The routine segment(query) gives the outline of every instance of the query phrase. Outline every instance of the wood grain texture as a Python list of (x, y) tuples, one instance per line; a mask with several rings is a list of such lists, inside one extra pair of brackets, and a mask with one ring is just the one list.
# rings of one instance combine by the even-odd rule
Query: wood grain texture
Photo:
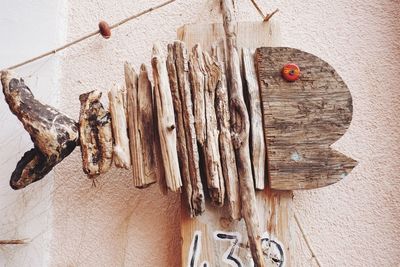
[(185, 43), (178, 41), (174, 41), (173, 50), (177, 75), (178, 86), (181, 103), (185, 136), (187, 156), (191, 187), (191, 191), (190, 200), (192, 208), (192, 216), (197, 216), (203, 214), (205, 207), (205, 198), (200, 173), (200, 167), (199, 156), (194, 121), (193, 106), (191, 88), (189, 81), (189, 70), (188, 61), (189, 55)]
[[(194, 259), (198, 266), (205, 262), (210, 266), (226, 266), (236, 264), (232, 261), (225, 258), (234, 247), (233, 257), (240, 259), (242, 266), (253, 266), (250, 254), (246, 230), (243, 220), (239, 221), (232, 220), (227, 207), (220, 209), (206, 203), (206, 212), (201, 216), (191, 219), (185, 208), (181, 209), (182, 260), (182, 266), (190, 266), (190, 260)], [(278, 191), (267, 189), (256, 192), (257, 210), (260, 220), (264, 258), (267, 266), (296, 266), (296, 262), (291, 258), (292, 244), (292, 228), (295, 224), (292, 211), (292, 191)], [(272, 20), (266, 23), (258, 22), (243, 22), (237, 23), (236, 31), (238, 48), (246, 47), (252, 49), (264, 46), (279, 46), (280, 39), (279, 26)], [(186, 43), (188, 47), (192, 47), (197, 43), (210, 53), (212, 45), (223, 42), (224, 32), (223, 26), (220, 22), (215, 24), (193, 24), (182, 26), (178, 31), (178, 37)], [(234, 236), (240, 237), (236, 246), (231, 246), (235, 240), (217, 238), (215, 233), (230, 233)], [(194, 258), (192, 252), (194, 238), (198, 232), (202, 233), (198, 245), (198, 251), (202, 250)], [(277, 243), (282, 251), (282, 255), (271, 255), (278, 248)], [(268, 238), (272, 242), (266, 242)]]
[(133, 181), (136, 188), (145, 188), (157, 181), (157, 171), (156, 158), (154, 144), (155, 139), (154, 128), (152, 85), (149, 80), (147, 71), (144, 65), (141, 66), (139, 76), (128, 62), (124, 66), (127, 95), (128, 128), (130, 147), (132, 168), (133, 174)]
[(80, 95), (79, 98), (81, 105), (79, 120), (79, 127), (80, 143), (82, 158), (82, 164), (84, 173), (87, 174), (89, 178), (94, 178), (99, 175), (108, 171), (111, 167), (112, 163), (113, 145), (113, 141), (111, 123), (111, 116), (109, 111), (105, 110), (100, 100), (102, 93), (95, 90)]
[(244, 86), (244, 92), (248, 100), (248, 105), (250, 121), (250, 134), (251, 136), (250, 141), (251, 159), (253, 175), (256, 189), (263, 190), (265, 186), (266, 161), (265, 150), (264, 134), (262, 118), (261, 99), (254, 62), (254, 54), (247, 48), (242, 48), (242, 54)]
[[(272, 48), (263, 47), (256, 50), (256, 61), (262, 98), (269, 169), (269, 179), (271, 188), (282, 190), (307, 189), (326, 186), (342, 180), (356, 166), (356, 162), (329, 147), (342, 136), (350, 124), (352, 117), (352, 100), (349, 90), (334, 68), (316, 56), (296, 49), (280, 47)], [(294, 82), (287, 82), (281, 76), (281, 70), (284, 64), (291, 62), (296, 63), (301, 69), (300, 79)]]
[(205, 103), (205, 79), (206, 71), (204, 65), (204, 61), (201, 46), (196, 44), (193, 48), (189, 56), (189, 75), (191, 86), (191, 91), (193, 100), (194, 118), (194, 123), (196, 132), (197, 140), (202, 148), (206, 138), (206, 126)]
[(164, 169), (164, 175), (166, 184), (169, 190), (175, 192), (179, 191), (182, 185), (181, 175), (179, 165), (177, 150), (177, 138), (173, 102), (165, 59), (158, 45), (154, 45), (153, 50), (152, 61), (153, 75), (155, 91), (155, 100), (157, 112), (157, 123)]
[(215, 94), (215, 105), (219, 134), (219, 142), (221, 165), (225, 182), (226, 198), (226, 206), (231, 219), (238, 220), (241, 218), (241, 204), (239, 192), (239, 182), (236, 164), (235, 154), (232, 142), (230, 127), (230, 116), (229, 107), (228, 90), (225, 69), (225, 54), (224, 43), (221, 41), (212, 46), (212, 51), (213, 59), (221, 71)]
[(108, 94), (110, 109), (111, 116), (112, 120), (112, 126), (114, 141), (114, 162), (116, 167), (128, 169), (131, 167), (131, 160), (129, 142), (128, 134), (127, 130), (128, 128), (126, 114), (126, 92), (122, 89), (118, 89), (118, 87), (114, 85)]
[(207, 180), (208, 190), (212, 205), (221, 206), (224, 204), (225, 194), (225, 187), (221, 163), (219, 147), (219, 134), (215, 109), (215, 101), (216, 89), (219, 85), (221, 78), (221, 69), (212, 59), (207, 52), (203, 52), (205, 71), (206, 69), (205, 102), (206, 128), (206, 135), (204, 153), (205, 169)]
[(26, 152), (18, 163), (14, 171), (11, 176), (10, 185), (15, 190), (23, 188), (32, 183), (41, 179), (49, 173), (53, 168), (73, 151), (78, 144), (79, 136), (77, 122), (71, 118), (55, 109), (51, 106), (44, 104), (35, 99), (31, 91), (22, 79), (16, 79), (10, 71), (1, 71), (1, 82), (5, 99), (12, 113), (19, 119), (30, 136), (34, 144), (34, 148)]
[(237, 167), (239, 180), (242, 214), (245, 221), (250, 248), (253, 260), (256, 266), (260, 267), (264, 267), (265, 265), (261, 243), (261, 235), (259, 225), (259, 218), (257, 213), (255, 192), (249, 146), (250, 136), (250, 123), (249, 116), (244, 98), (240, 62), (238, 52), (234, 19), (234, 14), (233, 1), (229, 0), (221, 0), (221, 7), (226, 39), (226, 50), (227, 54), (226, 58), (227, 64), (227, 78), (229, 90), (229, 95), (231, 118), (231, 132), (233, 144), (235, 150)]

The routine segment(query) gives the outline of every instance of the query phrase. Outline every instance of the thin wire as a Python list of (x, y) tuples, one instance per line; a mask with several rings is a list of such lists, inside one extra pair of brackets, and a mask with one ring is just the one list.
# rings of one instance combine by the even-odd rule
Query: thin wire
[(320, 267), (322, 266), (313, 249), (309, 240), (308, 239), (307, 235), (306, 235), (301, 223), (296, 213), (297, 212), (294, 212), (294, 216), (297, 226), (298, 224), (299, 229), (302, 234), (303, 238), (305, 241), (308, 248), (311, 253), (312, 258), (314, 258), (318, 266)]
[[(81, 37), (62, 46), (54, 49), (32, 58), (25, 61), (9, 67), (5, 69), (14, 69), (33, 62), (45, 57), (52, 55), (76, 44), (96, 35), (100, 33), (100, 30), (97, 30), (93, 32)], [(177, 0), (170, 0), (156, 6), (154, 6), (141, 12), (133, 15), (118, 22), (110, 26), (110, 30), (118, 27), (134, 19), (158, 9), (170, 4), (176, 1)]]

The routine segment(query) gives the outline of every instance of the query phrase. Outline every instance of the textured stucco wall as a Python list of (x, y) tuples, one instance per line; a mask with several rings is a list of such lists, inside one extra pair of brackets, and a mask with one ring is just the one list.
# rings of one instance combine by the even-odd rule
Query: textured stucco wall
[[(53, 174), (49, 174), (46, 180), (33, 187), (18, 191), (12, 190), (9, 185), (9, 178), (18, 161), (22, 157), (23, 153), (33, 147), (29, 136), (18, 120), (9, 110), (3, 96), (1, 96), (0, 103), (0, 168), (2, 176), (0, 180), (0, 240), (15, 239), (26, 239), (30, 244), (21, 246), (0, 246), (0, 266), (47, 266), (49, 262), (49, 251), (51, 235), (52, 211)], [(66, 27), (66, 0), (55, 0), (50, 2), (45, 0), (29, 1), (17, 0), (15, 1), (0, 1), (0, 69), (2, 69), (32, 57), (64, 42)], [(36, 62), (18, 69), (17, 74), (25, 80), (37, 98), (50, 104), (57, 105), (60, 73), (59, 56), (54, 56)]]
[[(319, 258), (324, 266), (398, 266), (400, 262), (400, 193), (400, 185), (398, 181), (400, 170), (400, 117), (396, 114), (400, 111), (399, 84), (397, 78), (400, 67), (400, 2), (396, 0), (280, 1), (269, 1), (259, 0), (261, 7), (270, 11), (277, 7), (281, 10), (274, 18), (281, 26), (283, 45), (294, 47), (316, 54), (331, 64), (347, 83), (353, 96), (354, 108), (353, 121), (346, 135), (335, 144), (335, 148), (358, 160), (359, 164), (349, 176), (338, 184), (317, 190), (296, 192), (294, 200), (296, 212), (301, 219)], [(50, 260), (52, 266), (177, 266), (179, 262), (179, 202), (176, 196), (162, 196), (157, 186), (144, 190), (133, 189), (130, 172), (115, 169), (98, 179), (98, 186), (94, 187), (81, 171), (80, 151), (76, 151), (55, 170), (53, 197), (53, 222)], [(106, 91), (115, 83), (123, 83), (123, 62), (129, 60), (137, 69), (142, 62), (149, 64), (152, 44), (157, 41), (166, 42), (174, 40), (177, 28), (186, 23), (220, 21), (219, 9), (215, 0), (179, 0), (172, 5), (133, 21), (115, 30), (111, 39), (105, 40), (100, 37), (92, 38), (66, 51), (62, 56), (59, 107), (68, 114), (77, 118), (79, 110), (78, 94), (95, 89)], [(161, 1), (93, 0), (89, 1), (69, 0), (67, 40), (71, 40), (93, 30), (101, 18), (112, 23)], [(303, 241), (297, 238), (298, 248), (293, 252), (298, 266), (311, 266), (315, 264), (311, 259)], [(239, 1), (239, 20), (260, 20), (259, 16), (249, 1)], [(37, 189), (49, 182), (43, 181), (32, 187)]]

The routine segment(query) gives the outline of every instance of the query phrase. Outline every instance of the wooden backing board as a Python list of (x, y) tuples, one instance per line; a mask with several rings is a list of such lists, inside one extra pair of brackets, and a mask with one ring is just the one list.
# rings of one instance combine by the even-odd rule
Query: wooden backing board
[[(246, 229), (244, 221), (229, 221), (226, 207), (216, 208), (207, 203), (205, 213), (195, 218), (190, 218), (186, 205), (182, 200), (181, 217), (182, 255), (182, 266), (252, 266), (251, 254), (248, 245)], [(261, 229), (263, 234), (262, 244), (265, 249), (267, 266), (291, 266), (290, 254), (291, 226), (295, 225), (292, 210), (292, 191), (274, 191), (266, 189), (262, 191), (258, 191), (256, 196)], [(238, 48), (245, 47), (253, 49), (263, 46), (276, 46), (279, 42), (279, 29), (272, 21), (267, 23), (257, 22), (240, 22), (237, 26), (237, 40)], [(185, 25), (178, 30), (178, 38), (186, 43), (189, 50), (198, 42), (205, 50), (210, 51), (212, 44), (224, 38), (225, 34), (222, 24)]]
[[(263, 107), (264, 117), (265, 138), (267, 145), (267, 150), (270, 187), (274, 189), (288, 190), (318, 188), (332, 184), (344, 178), (356, 166), (356, 162), (329, 147), (344, 134), (350, 124), (352, 117), (352, 98), (346, 85), (333, 67), (316, 56), (293, 48), (277, 47), (263, 47), (256, 50), (256, 62)], [(283, 79), (281, 73), (282, 67), (287, 63), (294, 63), (298, 65), (301, 72), (300, 77), (297, 81), (289, 82)]]

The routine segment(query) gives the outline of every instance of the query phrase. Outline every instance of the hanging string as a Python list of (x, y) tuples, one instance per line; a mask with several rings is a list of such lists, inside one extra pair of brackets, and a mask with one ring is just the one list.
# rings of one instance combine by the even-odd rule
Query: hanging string
[(27, 244), (27, 242), (23, 239), (17, 239), (15, 240), (0, 240), (0, 245), (20, 245)]
[[(33, 62), (48, 56), (54, 54), (74, 45), (83, 41), (100, 33), (100, 30), (97, 30), (93, 32), (83, 36), (62, 46), (49, 51), (20, 63), (14, 65), (7, 68), (5, 69), (15, 69), (22, 66)], [(177, 0), (170, 0), (158, 5), (157, 5), (138, 13), (124, 19), (110, 26), (110, 30), (118, 27), (132, 20), (151, 12), (161, 8), (172, 3), (176, 1)]]
[(314, 251), (308, 238), (302, 226), (302, 224), (295, 211), (294, 212), (294, 216), (296, 223), (297, 224), (302, 235), (311, 254), (312, 258), (314, 258), (318, 266), (320, 267), (322, 266)]

